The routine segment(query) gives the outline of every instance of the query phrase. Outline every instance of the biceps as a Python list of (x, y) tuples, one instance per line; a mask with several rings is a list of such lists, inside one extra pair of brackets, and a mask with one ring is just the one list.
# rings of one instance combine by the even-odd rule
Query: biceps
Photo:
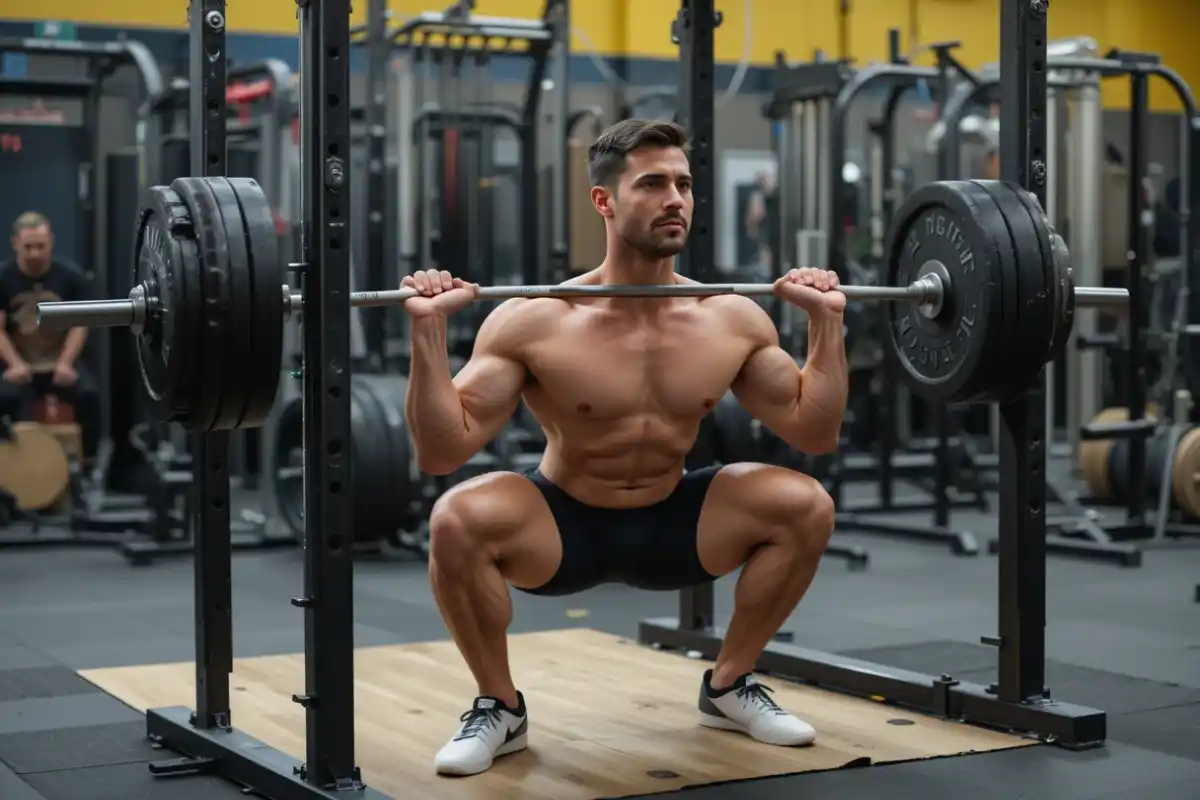
[(468, 428), (492, 435), (510, 418), (515, 410), (525, 383), (526, 371), (524, 365), (513, 360), (491, 355), (483, 355), (472, 358), (456, 377), (454, 381), (461, 400)]
[(735, 382), (733, 390), (740, 403), (752, 414), (769, 424), (772, 416), (793, 410), (799, 402), (801, 378), (800, 370), (794, 359), (779, 347), (768, 347), (760, 350), (749, 358)]

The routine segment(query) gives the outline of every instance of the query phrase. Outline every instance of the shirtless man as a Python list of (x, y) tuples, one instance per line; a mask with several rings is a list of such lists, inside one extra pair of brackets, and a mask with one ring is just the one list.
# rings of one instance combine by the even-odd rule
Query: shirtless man
[[(431, 515), (430, 576), (438, 607), (478, 686), (478, 695), (451, 741), (435, 757), (442, 774), (469, 775), (489, 769), (495, 757), (526, 747), (527, 706), (510, 673), (505, 635), (513, 616), (508, 584), (533, 594), (566, 595), (610, 581), (658, 591), (707, 583), (741, 568), (732, 620), (716, 665), (701, 678), (700, 724), (744, 733), (764, 743), (787, 746), (810, 744), (815, 729), (778, 707), (751, 674), (758, 656), (807, 591), (834, 526), (834, 503), (816, 480), (788, 469), (747, 462), (684, 472), (701, 420), (730, 387), (746, 409), (797, 450), (825, 454), (836, 447), (848, 392), (842, 314), (846, 303), (834, 274), (819, 270), (797, 270), (776, 282), (776, 294), (809, 312), (809, 354), (803, 370), (779, 345), (777, 333), (764, 309), (745, 297), (642, 299), (516, 299), (500, 305), (483, 322), (469, 363), (452, 380), (447, 355), (447, 316), (472, 301), (475, 286), (433, 269), (403, 279), (423, 295), (405, 302), (411, 321), (412, 356), (406, 413), (421, 470), (449, 474), (498, 434), (523, 399), (545, 430), (547, 442), (540, 468), (528, 475), (498, 472), (463, 482), (440, 498)], [(582, 285), (691, 283), (673, 271), (674, 257), (684, 248), (693, 208), (686, 133), (670, 122), (626, 120), (606, 130), (589, 149), (592, 203), (607, 225), (606, 259), (598, 268), (569, 282)]]

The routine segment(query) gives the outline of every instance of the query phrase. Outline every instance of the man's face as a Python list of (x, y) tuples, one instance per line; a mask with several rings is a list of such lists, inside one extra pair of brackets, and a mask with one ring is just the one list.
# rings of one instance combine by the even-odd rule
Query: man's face
[(629, 154), (615, 196), (606, 192), (608, 208), (618, 235), (633, 248), (648, 257), (658, 259), (676, 255), (684, 249), (693, 212), (692, 179), (686, 154), (681, 148), (643, 148)]
[(21, 265), (26, 269), (34, 271), (44, 270), (48, 266), (52, 248), (52, 236), (47, 225), (33, 228), (24, 228), (14, 235), (12, 240), (13, 248)]

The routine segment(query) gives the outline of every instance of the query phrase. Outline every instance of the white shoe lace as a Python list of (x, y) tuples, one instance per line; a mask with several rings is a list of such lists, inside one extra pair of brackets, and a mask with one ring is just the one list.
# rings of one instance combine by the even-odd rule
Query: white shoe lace
[(459, 741), (472, 738), (476, 738), (493, 729), (498, 725), (501, 719), (499, 708), (472, 708), (463, 714), (460, 719), (464, 724), (454, 740)]

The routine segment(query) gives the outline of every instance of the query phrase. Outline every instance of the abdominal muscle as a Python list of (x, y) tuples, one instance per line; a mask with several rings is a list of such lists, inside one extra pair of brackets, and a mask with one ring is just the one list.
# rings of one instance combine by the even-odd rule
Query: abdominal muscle
[(597, 508), (635, 508), (648, 506), (665, 500), (677, 486), (683, 474), (685, 457), (695, 443), (700, 419), (677, 419), (658, 414), (643, 413), (617, 420), (572, 420), (566, 423), (535, 414), (542, 422), (548, 440), (541, 464), (542, 474), (565, 492), (581, 502)]

